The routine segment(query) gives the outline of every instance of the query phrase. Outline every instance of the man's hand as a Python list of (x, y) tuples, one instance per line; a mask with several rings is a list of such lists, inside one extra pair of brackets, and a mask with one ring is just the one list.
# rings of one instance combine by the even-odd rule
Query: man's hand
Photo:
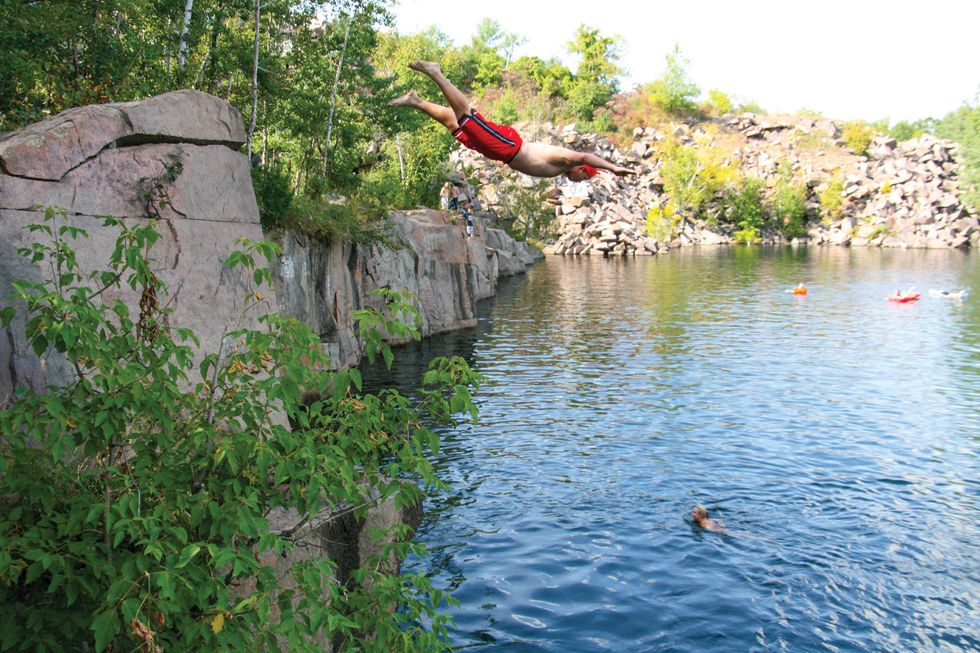
[(618, 166), (614, 169), (610, 171), (616, 175), (622, 177), (629, 175), (637, 174), (638, 171), (628, 168)]

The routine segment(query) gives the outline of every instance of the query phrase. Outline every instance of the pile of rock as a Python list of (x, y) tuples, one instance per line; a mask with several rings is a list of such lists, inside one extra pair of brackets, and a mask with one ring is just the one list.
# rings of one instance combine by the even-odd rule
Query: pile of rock
[[(980, 224), (975, 213), (961, 202), (957, 185), (957, 145), (928, 136), (901, 143), (887, 137), (873, 140), (867, 158), (849, 151), (841, 139), (841, 124), (827, 119), (802, 116), (762, 116), (750, 113), (726, 116), (710, 123), (689, 122), (636, 129), (629, 147), (621, 151), (606, 138), (577, 132), (573, 124), (560, 128), (550, 124), (518, 127), (525, 138), (595, 153), (612, 162), (640, 170), (636, 176), (620, 179), (604, 173), (583, 184), (556, 178), (541, 188), (555, 210), (555, 241), (547, 250), (555, 254), (651, 255), (683, 245), (731, 243), (731, 229), (694, 220), (682, 222), (668, 240), (659, 241), (647, 234), (646, 217), (651, 208), (665, 205), (667, 200), (656, 154), (657, 144), (668, 136), (687, 146), (708, 140), (725, 142), (731, 163), (737, 164), (746, 176), (762, 178), (770, 189), (787, 170), (807, 188), (811, 239), (817, 243), (912, 247), (961, 247), (980, 242)], [(508, 197), (515, 188), (531, 189), (541, 183), (488, 160), (469, 150), (461, 149), (455, 154), (455, 166), (475, 181), (483, 208), (504, 218), (513, 213)], [(843, 183), (841, 214), (832, 224), (821, 224), (820, 192), (833, 182)], [(765, 242), (781, 242), (779, 234), (763, 234)]]
[(957, 145), (925, 134), (917, 139), (899, 142), (892, 138), (876, 138), (869, 149), (869, 160), (862, 167), (863, 175), (849, 175), (844, 192), (852, 207), (849, 215), (833, 225), (819, 225), (811, 230), (811, 235), (817, 242), (892, 247), (934, 248), (963, 247), (980, 238), (980, 226), (976, 215), (960, 202), (957, 181)]

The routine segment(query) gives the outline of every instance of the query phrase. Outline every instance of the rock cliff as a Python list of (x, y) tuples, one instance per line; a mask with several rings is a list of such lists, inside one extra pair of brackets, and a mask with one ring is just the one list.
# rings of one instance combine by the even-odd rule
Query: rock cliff
[(361, 357), (363, 345), (357, 338), (353, 315), (355, 310), (368, 306), (380, 307), (379, 301), (370, 292), (383, 287), (409, 291), (421, 319), (420, 330), (423, 336), (474, 326), (476, 322), (476, 302), (494, 295), (498, 278), (522, 272), (541, 255), (537, 250), (515, 241), (503, 231), (484, 226), (489, 220), (476, 215), (474, 237), (468, 240), (462, 226), (451, 222), (446, 212), (421, 209), (407, 212), (391, 212), (389, 244), (366, 246), (348, 242), (334, 243), (317, 242), (293, 231), (280, 234), (284, 253), (275, 268), (279, 281), (279, 306), (281, 311), (305, 322), (318, 334), (334, 364), (343, 367), (355, 364)]
[[(69, 224), (86, 229), (90, 237), (77, 243), (77, 254), (82, 272), (103, 268), (115, 245), (116, 231), (102, 226), (102, 215), (133, 223), (146, 220), (149, 213), (158, 213), (161, 238), (152, 252), (155, 271), (169, 288), (169, 297), (160, 301), (174, 308), (173, 322), (195, 330), (205, 351), (217, 351), (224, 329), (257, 325), (258, 307), (248, 310), (245, 305), (246, 281), (240, 273), (228, 270), (223, 263), (240, 238), (263, 238), (247, 160), (237, 149), (244, 143), (245, 133), (239, 113), (225, 101), (194, 91), (177, 91), (139, 102), (91, 106), (69, 110), (0, 139), (0, 302), (6, 302), (12, 280), (26, 276), (38, 279), (45, 271), (34, 269), (16, 254), (16, 248), (28, 245), (37, 236), (26, 229), (29, 224), (43, 222), (45, 207), (64, 209)], [(64, 360), (52, 352), (36, 358), (24, 340), (22, 319), (0, 334), (0, 407), (8, 400), (14, 387), (24, 385), (37, 389), (70, 381), (73, 377)], [(131, 292), (118, 296), (137, 314), (138, 297)], [(175, 179), (167, 182), (168, 169)]]
[[(241, 117), (226, 101), (195, 91), (176, 91), (139, 102), (91, 106), (70, 110), (0, 139), (0, 306), (5, 302), (14, 279), (40, 279), (43, 273), (15, 253), (37, 236), (25, 227), (43, 221), (45, 207), (63, 208), (69, 223), (86, 229), (90, 237), (78, 245), (78, 258), (84, 272), (100, 268), (107, 261), (115, 243), (115, 230), (103, 228), (100, 215), (135, 223), (157, 214), (161, 236), (153, 251), (155, 269), (170, 291), (164, 302), (174, 308), (173, 323), (195, 330), (204, 352), (217, 352), (226, 330), (255, 325), (260, 314), (277, 308), (306, 322), (319, 335), (336, 366), (355, 365), (363, 352), (354, 330), (353, 312), (373, 302), (370, 291), (385, 287), (412, 292), (422, 320), (421, 333), (428, 335), (475, 324), (475, 302), (493, 295), (498, 277), (523, 271), (539, 254), (489, 226), (490, 216), (478, 214), (473, 239), (445, 213), (425, 210), (393, 213), (387, 245), (316, 242), (296, 233), (277, 234), (285, 250), (274, 266), (280, 286), (258, 306), (246, 307), (247, 280), (223, 265), (240, 238), (263, 239), (248, 163), (239, 149), (246, 139)], [(24, 319), (22, 315), (0, 335), (0, 407), (6, 403), (15, 387), (25, 385), (36, 389), (70, 382), (73, 371), (55, 352), (36, 357), (23, 337)], [(135, 311), (139, 298), (132, 293), (119, 296)]]

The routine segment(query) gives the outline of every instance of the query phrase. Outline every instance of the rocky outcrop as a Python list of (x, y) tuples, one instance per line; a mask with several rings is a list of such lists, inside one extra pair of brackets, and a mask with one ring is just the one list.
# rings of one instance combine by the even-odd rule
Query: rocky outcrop
[[(153, 251), (156, 272), (169, 288), (169, 296), (159, 301), (174, 308), (173, 322), (192, 329), (200, 338), (203, 352), (217, 352), (225, 331), (258, 324), (257, 315), (279, 308), (307, 322), (320, 336), (335, 365), (356, 365), (363, 347), (355, 335), (352, 312), (376, 301), (369, 292), (385, 286), (414, 293), (424, 336), (475, 324), (475, 301), (492, 296), (499, 276), (522, 272), (535, 258), (530, 249), (491, 227), (487, 214), (477, 215), (475, 237), (467, 239), (462, 225), (450, 221), (450, 214), (428, 210), (393, 214), (388, 246), (313, 242), (295, 233), (282, 236), (285, 252), (276, 266), (281, 284), (278, 294), (265, 292), (263, 302), (246, 310), (247, 277), (226, 268), (224, 262), (241, 238), (263, 239), (248, 163), (239, 149), (246, 139), (241, 117), (227, 102), (196, 91), (175, 91), (140, 102), (83, 107), (70, 110), (0, 139), (0, 294), (5, 302), (12, 281), (21, 278), (41, 279), (41, 273), (15, 252), (36, 237), (25, 227), (44, 220), (45, 207), (61, 208), (70, 224), (86, 228), (90, 237), (77, 248), (82, 270), (98, 269), (106, 263), (115, 243), (115, 230), (102, 228), (101, 215), (132, 223), (145, 220), (150, 212), (158, 215), (161, 238)], [(37, 358), (23, 338), (24, 320), (20, 317), (0, 335), (0, 406), (8, 400), (14, 388), (23, 385), (38, 389), (70, 382), (74, 376), (66, 361), (53, 352)], [(129, 291), (118, 295), (135, 310), (139, 298)]]
[[(292, 590), (297, 587), (289, 570), (297, 562), (326, 556), (336, 563), (332, 581), (343, 586), (356, 582), (353, 574), (357, 569), (365, 567), (372, 558), (380, 558), (384, 546), (393, 542), (393, 537), (377, 538), (379, 532), (389, 533), (400, 525), (408, 525), (413, 531), (418, 528), (422, 518), (422, 506), (417, 502), (401, 508), (394, 496), (380, 502), (376, 491), (371, 491), (375, 503), (362, 518), (357, 518), (351, 505), (324, 509), (308, 520), (295, 511), (276, 508), (269, 513), (269, 527), (272, 532), (287, 536), (295, 544), (283, 556), (271, 550), (257, 556), (261, 564), (272, 569), (283, 590)], [(379, 561), (381, 570), (387, 573), (398, 573), (401, 561), (394, 557)], [(317, 640), (325, 653), (335, 650), (335, 642), (321, 630)], [(234, 590), (236, 596), (246, 598), (254, 592), (254, 582), (238, 585)], [(277, 622), (280, 618), (279, 602), (273, 601), (268, 618)], [(289, 650), (287, 642), (282, 642), (283, 650)]]
[(473, 238), (467, 239), (463, 225), (453, 222), (447, 212), (423, 209), (407, 212), (391, 212), (388, 243), (367, 246), (349, 242), (329, 243), (313, 240), (292, 231), (280, 234), (284, 253), (275, 268), (279, 282), (279, 309), (309, 325), (319, 336), (334, 365), (342, 367), (356, 364), (362, 355), (363, 345), (356, 333), (354, 311), (369, 306), (382, 309), (381, 301), (370, 293), (378, 288), (391, 288), (409, 292), (420, 317), (419, 330), (423, 336), (474, 326), (476, 322), (476, 302), (494, 295), (498, 278), (522, 272), (541, 255), (536, 250), (514, 240), (502, 231), (487, 227), (489, 216), (477, 214)]
[[(601, 173), (590, 182), (574, 183), (558, 178), (552, 197), (556, 231), (549, 253), (596, 255), (651, 255), (679, 246), (732, 243), (732, 229), (696, 219), (681, 222), (670, 235), (659, 241), (647, 233), (646, 216), (651, 208), (663, 206), (667, 200), (656, 151), (665, 138), (689, 146), (706, 142), (725, 150), (726, 162), (737, 166), (745, 176), (763, 179), (771, 189), (786, 169), (806, 188), (810, 238), (816, 243), (894, 247), (963, 247), (980, 242), (980, 222), (975, 212), (961, 202), (957, 179), (959, 151), (954, 143), (927, 136), (901, 143), (887, 137), (873, 140), (867, 157), (858, 155), (845, 148), (840, 124), (828, 119), (799, 116), (763, 116), (742, 113), (703, 123), (690, 122), (635, 129), (630, 143), (618, 149), (609, 139), (577, 132), (573, 126), (520, 126), (525, 138), (597, 153), (610, 161), (638, 169), (640, 174), (624, 179)], [(520, 178), (507, 168), (489, 162), (467, 149), (455, 153), (455, 166), (478, 179), (479, 196), (485, 208), (505, 218), (510, 211), (506, 195), (507, 184), (521, 184)], [(840, 213), (830, 218), (822, 213), (819, 196), (831, 184), (842, 185)], [(763, 234), (765, 242), (781, 242), (779, 234)], [(708, 208), (709, 214), (717, 209), (717, 201)]]
[(850, 205), (849, 215), (830, 225), (816, 225), (810, 232), (811, 238), (820, 243), (920, 248), (965, 247), (980, 234), (977, 218), (958, 200), (957, 165), (958, 148), (955, 143), (925, 136), (900, 143), (893, 138), (880, 137), (873, 140), (869, 149), (869, 160), (859, 165), (859, 173), (847, 175), (844, 194)]
[[(246, 310), (247, 277), (223, 266), (239, 238), (263, 238), (246, 155), (238, 151), (246, 136), (238, 111), (219, 98), (193, 91), (177, 91), (139, 102), (74, 108), (0, 139), (0, 299), (5, 303), (12, 280), (33, 275), (39, 279), (43, 271), (33, 270), (14, 252), (37, 238), (26, 226), (44, 221), (45, 208), (60, 208), (69, 224), (87, 229), (89, 236), (75, 248), (83, 272), (102, 269), (114, 248), (116, 231), (102, 226), (102, 215), (133, 224), (147, 219), (148, 213), (158, 214), (160, 238), (152, 252), (155, 271), (169, 288), (169, 296), (159, 301), (174, 308), (173, 321), (197, 332), (204, 351), (217, 352), (224, 330), (256, 325), (260, 307)], [(23, 339), (23, 322), (16, 322), (0, 336), (0, 406), (8, 400), (14, 387), (25, 385), (38, 390), (72, 380), (68, 366), (55, 353), (36, 358)], [(128, 289), (106, 300), (123, 299), (137, 315), (138, 296)]]

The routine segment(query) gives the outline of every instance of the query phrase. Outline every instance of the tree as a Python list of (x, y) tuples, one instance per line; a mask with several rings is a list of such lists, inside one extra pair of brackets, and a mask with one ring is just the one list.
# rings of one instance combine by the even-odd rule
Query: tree
[(189, 45), (190, 25), (192, 20), (194, 0), (186, 0), (183, 18), (183, 24), (180, 35), (180, 41), (178, 55), (178, 68), (181, 73), (185, 70), (188, 49)]
[(615, 63), (619, 60), (618, 38), (600, 36), (599, 30), (580, 25), (573, 40), (567, 44), (570, 52), (581, 57), (568, 95), (573, 113), (578, 117), (585, 120), (591, 120), (596, 109), (605, 105), (618, 90), (618, 78), (624, 71)]
[(459, 55), (466, 60), (471, 71), (471, 78), (465, 77), (459, 80), (465, 86), (477, 89), (499, 85), (504, 70), (511, 59), (515, 48), (525, 41), (523, 37), (505, 31), (499, 23), (485, 17), (478, 25), (469, 45), (462, 47)]
[(666, 67), (663, 75), (644, 89), (650, 96), (655, 105), (672, 114), (687, 114), (692, 113), (697, 109), (694, 102), (701, 90), (689, 79), (687, 69), (690, 65), (690, 61), (683, 57), (678, 45), (675, 44), (673, 51), (666, 56)]
[(961, 147), (962, 167), (960, 173), (960, 186), (966, 201), (980, 211), (980, 91), (971, 103), (966, 103), (955, 111), (949, 113), (936, 124), (935, 129), (936, 136), (956, 141)]
[(556, 58), (546, 60), (532, 56), (524, 56), (516, 60), (509, 67), (509, 71), (513, 72), (531, 79), (536, 85), (539, 92), (551, 97), (565, 97), (574, 77), (572, 72)]
[(261, 27), (261, 0), (255, 0), (254, 42), (252, 76), (252, 98), (250, 119), (247, 131), (246, 148), (246, 152), (250, 162), (252, 158), (252, 148), (253, 136), (257, 121), (258, 103), (258, 81)]

